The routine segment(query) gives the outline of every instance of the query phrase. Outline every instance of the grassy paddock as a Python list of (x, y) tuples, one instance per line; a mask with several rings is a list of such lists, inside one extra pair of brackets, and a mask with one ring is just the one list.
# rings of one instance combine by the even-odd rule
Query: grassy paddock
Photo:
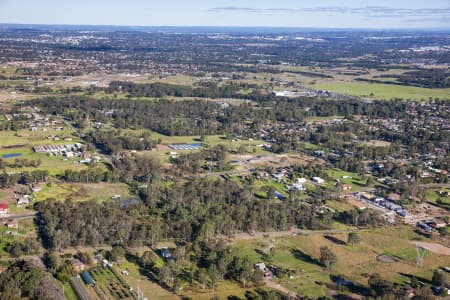
[[(405, 282), (409, 279), (401, 274), (414, 274), (428, 278), (434, 268), (450, 264), (450, 257), (431, 253), (425, 258), (424, 269), (417, 268), (415, 257), (415, 247), (409, 242), (413, 239), (420, 239), (414, 232), (412, 227), (385, 228), (365, 231), (359, 233), (361, 242), (354, 247), (346, 244), (347, 234), (335, 234), (331, 238), (321, 234), (316, 234), (305, 236), (294, 236), (274, 239), (254, 240), (243, 240), (236, 242), (233, 246), (236, 252), (240, 255), (249, 257), (255, 263), (263, 261), (269, 264), (295, 271), (294, 278), (277, 279), (282, 285), (299, 293), (312, 297), (317, 297), (325, 294), (326, 290), (320, 283), (331, 283), (330, 274), (343, 275), (355, 282), (362, 285), (367, 285), (367, 279), (363, 274), (379, 273), (382, 277), (398, 282)], [(338, 259), (337, 265), (330, 271), (325, 270), (319, 263), (320, 250), (321, 246), (327, 246), (337, 255)], [(391, 264), (380, 262), (375, 258), (381, 253), (395, 257), (398, 261)], [(261, 253), (268, 254), (271, 247), (275, 249), (274, 254), (266, 256)]]
[(426, 100), (430, 97), (434, 98), (449, 99), (450, 97), (450, 89), (432, 89), (398, 85), (384, 84), (357, 83), (355, 82), (330, 82), (328, 83), (322, 83), (310, 86), (314, 88), (328, 90), (339, 93), (347, 94), (364, 97), (369, 97), (372, 93), (374, 98), (383, 99), (401, 98), (415, 100)]
[(121, 195), (122, 200), (130, 196), (127, 185), (120, 183), (96, 183), (92, 184), (72, 183), (54, 183), (52, 184), (43, 186), (42, 191), (34, 193), (37, 201), (42, 201), (48, 198), (54, 198), (58, 200), (64, 200), (69, 198), (75, 201), (87, 201), (91, 200), (99, 202), (109, 201), (113, 195)]

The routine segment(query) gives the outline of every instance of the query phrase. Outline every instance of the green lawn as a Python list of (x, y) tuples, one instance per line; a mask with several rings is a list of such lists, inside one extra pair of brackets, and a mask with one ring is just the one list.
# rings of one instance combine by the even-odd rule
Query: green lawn
[(432, 89), (398, 85), (384, 84), (356, 83), (358, 82), (332, 82), (328, 83), (321, 83), (310, 86), (316, 89), (322, 89), (344, 94), (347, 94), (364, 97), (369, 97), (372, 93), (374, 98), (385, 99), (399, 98), (415, 100), (428, 100), (428, 97), (446, 99), (450, 99), (450, 89)]

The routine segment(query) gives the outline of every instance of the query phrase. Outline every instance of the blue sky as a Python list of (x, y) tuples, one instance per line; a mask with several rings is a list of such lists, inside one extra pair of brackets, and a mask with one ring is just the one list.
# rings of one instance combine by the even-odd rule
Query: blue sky
[(314, 0), (279, 0), (275, 1), (261, 0), (233, 1), (215, 0), (162, 0), (20, 0), (0, 0), (0, 23), (49, 24), (129, 25), (156, 26), (251, 26), (296, 27), (347, 28), (428, 28), (433, 27), (450, 28), (450, 0)]

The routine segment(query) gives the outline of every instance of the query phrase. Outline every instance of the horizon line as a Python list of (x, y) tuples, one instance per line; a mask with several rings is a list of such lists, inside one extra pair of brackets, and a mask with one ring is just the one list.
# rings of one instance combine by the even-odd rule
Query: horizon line
[(0, 26), (46, 26), (50, 27), (59, 26), (64, 26), (101, 27), (117, 27), (140, 28), (218, 28), (241, 29), (286, 29), (293, 30), (297, 29), (331, 30), (373, 30), (378, 31), (382, 30), (403, 31), (426, 31), (428, 30), (433, 31), (440, 30), (445, 31), (450, 30), (450, 27), (413, 27), (411, 28), (403, 27), (330, 27), (297, 26), (263, 26), (257, 25), (253, 26), (243, 25), (223, 25), (225, 26), (217, 25), (124, 25), (102, 24), (71, 24), (53, 23), (55, 24), (47, 23), (6, 23), (0, 22)]

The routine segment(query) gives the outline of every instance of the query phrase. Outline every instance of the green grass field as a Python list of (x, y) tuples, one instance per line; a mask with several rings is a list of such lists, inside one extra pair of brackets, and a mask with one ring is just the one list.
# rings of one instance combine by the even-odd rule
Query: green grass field
[(443, 195), (445, 194), (440, 195), (439, 192), (441, 191), (445, 193), (446, 192), (450, 192), (450, 188), (443, 188), (439, 189), (430, 189), (426, 190), (426, 199), (427, 201), (435, 204), (445, 209), (450, 210), (450, 195)]
[(338, 93), (347, 94), (364, 97), (368, 97), (373, 93), (373, 98), (382, 99), (388, 99), (399, 98), (415, 100), (428, 100), (430, 96), (433, 98), (450, 99), (450, 89), (431, 89), (407, 86), (384, 84), (356, 83), (358, 82), (330, 82), (328, 83), (321, 83), (311, 86), (312, 88), (332, 91)]
[[(338, 180), (342, 184), (347, 184), (351, 186), (352, 188), (351, 190), (346, 192), (353, 192), (362, 190), (368, 187), (363, 186), (366, 184), (365, 180), (362, 180), (358, 174), (336, 169), (332, 169), (327, 171), (328, 176), (332, 177), (333, 179)], [(349, 176), (352, 178), (343, 178), (343, 176)]]
[(50, 198), (54, 198), (58, 200), (64, 200), (69, 198), (75, 201), (87, 201), (91, 200), (99, 202), (109, 201), (113, 195), (120, 195), (122, 200), (130, 197), (128, 186), (121, 183), (97, 183), (93, 184), (71, 183), (53, 183), (50, 185), (44, 185), (42, 191), (33, 193), (37, 201), (42, 201)]

